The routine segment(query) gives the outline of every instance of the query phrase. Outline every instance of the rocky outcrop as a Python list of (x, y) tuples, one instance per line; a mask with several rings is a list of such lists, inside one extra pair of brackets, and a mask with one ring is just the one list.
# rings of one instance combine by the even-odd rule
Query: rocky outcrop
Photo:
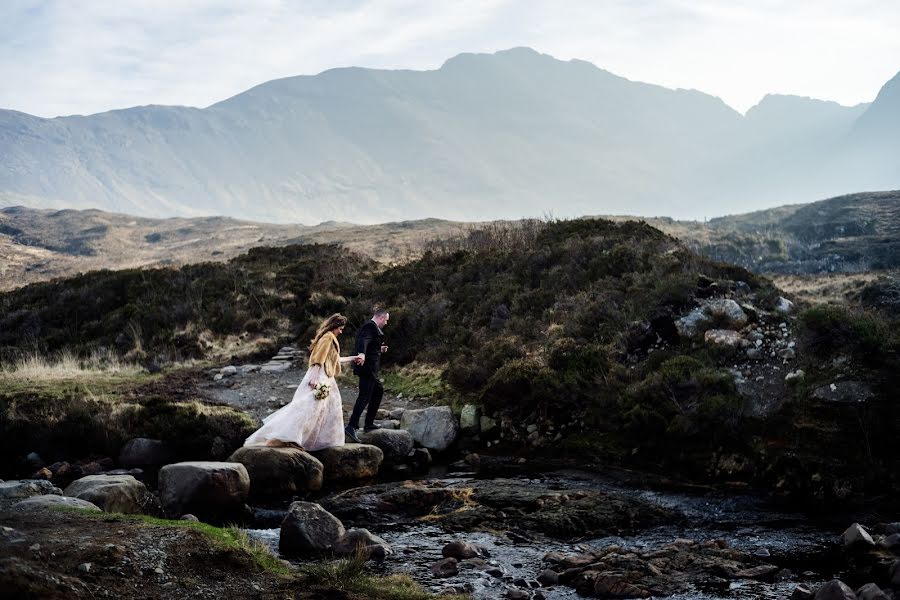
[(341, 446), (326, 448), (313, 453), (323, 466), (324, 472), (325, 481), (356, 480), (371, 478), (376, 475), (384, 459), (384, 454), (380, 448), (367, 444), (347, 444)]
[(811, 398), (818, 401), (845, 404), (854, 404), (863, 403), (873, 399), (875, 396), (870, 386), (862, 382), (856, 381), (841, 381), (818, 387), (811, 393)]
[(14, 480), (10, 481), (0, 482), (0, 499), (21, 499), (48, 494), (57, 495), (62, 495), (62, 490), (45, 480)]
[(340, 520), (328, 512), (318, 504), (298, 501), (291, 504), (287, 515), (282, 523), (279, 545), (279, 549), (283, 554), (298, 555), (304, 555), (321, 553), (331, 551), (338, 540), (347, 533)]
[(24, 511), (34, 511), (64, 507), (65, 508), (75, 508), (94, 511), (101, 512), (100, 508), (91, 502), (77, 498), (67, 496), (49, 495), (43, 495), (41, 496), (36, 496), (22, 500), (13, 505), (13, 510)]
[(463, 435), (474, 436), (480, 434), (481, 424), (481, 410), (479, 406), (472, 404), (466, 404), (462, 409), (460, 415), (460, 430)]
[(459, 426), (449, 406), (439, 406), (405, 411), (401, 419), (400, 428), (408, 431), (416, 442), (427, 449), (440, 452), (450, 447), (457, 439), (459, 432)]
[(155, 502), (155, 498), (150, 494), (145, 485), (129, 475), (90, 475), (77, 480), (70, 484), (65, 490), (65, 495), (87, 501), (99, 507), (106, 512), (115, 512), (129, 514), (158, 514), (158, 508)]
[(370, 445), (378, 447), (383, 453), (383, 460), (385, 464), (395, 465), (404, 462), (414, 447), (414, 440), (408, 431), (401, 429), (380, 429), (374, 431), (362, 433), (360, 437), (364, 443)]
[(242, 514), (249, 491), (250, 481), (246, 468), (241, 463), (196, 461), (171, 464), (162, 468), (159, 475), (160, 500), (167, 515), (177, 517), (187, 513), (194, 514), (203, 521), (222, 522)]
[(250, 497), (254, 499), (287, 498), (302, 492), (321, 490), (324, 474), (324, 468), (322, 462), (308, 453), (297, 448), (253, 446), (240, 448), (231, 455), (229, 462), (244, 464), (250, 479)]

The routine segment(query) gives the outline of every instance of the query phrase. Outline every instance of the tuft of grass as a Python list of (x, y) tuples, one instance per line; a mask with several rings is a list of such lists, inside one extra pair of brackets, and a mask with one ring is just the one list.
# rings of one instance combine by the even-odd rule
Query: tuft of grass
[(390, 369), (383, 373), (385, 391), (395, 394), (401, 394), (406, 397), (430, 398), (436, 400), (445, 398), (449, 390), (442, 377), (444, 369), (440, 367), (418, 363), (413, 363), (405, 366)]
[[(376, 575), (365, 572), (366, 559), (364, 554), (358, 553), (347, 558), (334, 561), (310, 564), (301, 567), (301, 572), (310, 584), (317, 587), (340, 590), (360, 595), (375, 600), (431, 600), (438, 597), (421, 588), (408, 574)], [(470, 600), (469, 595), (440, 595), (441, 600)]]

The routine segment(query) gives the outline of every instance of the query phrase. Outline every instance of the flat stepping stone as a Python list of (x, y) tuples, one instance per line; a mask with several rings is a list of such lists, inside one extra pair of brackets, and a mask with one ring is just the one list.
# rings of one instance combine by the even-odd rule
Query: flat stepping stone
[(203, 520), (222, 522), (238, 517), (243, 513), (244, 505), (250, 489), (250, 480), (246, 467), (242, 464), (233, 462), (193, 461), (167, 465), (160, 470), (159, 481), (160, 500), (166, 513), (171, 517), (179, 517), (185, 514), (192, 514)]
[(364, 443), (376, 446), (381, 449), (384, 455), (384, 462), (390, 464), (396, 464), (404, 461), (413, 449), (414, 445), (414, 441), (410, 433), (406, 430), (394, 429), (380, 429), (369, 432), (362, 432), (358, 435)]
[(250, 480), (250, 498), (289, 498), (299, 492), (316, 491), (322, 488), (324, 468), (322, 462), (308, 453), (299, 449), (283, 447), (250, 446), (240, 448), (231, 455), (228, 461), (243, 464), (247, 470)]
[(376, 475), (384, 459), (384, 452), (376, 446), (367, 444), (358, 444), (352, 443), (341, 446), (332, 447), (312, 452), (314, 456), (320, 460), (324, 468), (324, 480), (329, 481), (367, 479)]

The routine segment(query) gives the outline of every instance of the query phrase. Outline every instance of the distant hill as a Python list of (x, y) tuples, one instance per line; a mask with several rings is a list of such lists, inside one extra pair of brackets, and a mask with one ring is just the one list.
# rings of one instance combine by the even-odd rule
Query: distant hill
[(703, 218), (788, 202), (807, 201), (863, 189), (900, 188), (900, 136), (894, 134), (898, 121), (897, 78), (888, 83), (871, 106), (846, 107), (807, 98), (770, 95), (744, 117), (715, 97), (693, 90), (676, 90), (629, 80), (582, 61), (562, 61), (523, 47), (492, 54), (461, 54), (434, 71), (395, 71), (349, 68), (267, 82), (210, 107), (144, 106), (92, 115), (44, 119), (13, 111), (0, 111), (0, 205), (59, 208), (93, 208), (152, 217), (222, 215), (255, 221), (316, 223), (331, 220), (368, 223), (437, 217), (465, 221), (545, 215), (629, 214)]
[[(383, 263), (400, 263), (418, 257), (428, 246), (471, 229), (476, 224), (430, 219), (370, 225), (330, 222), (315, 226), (266, 224), (222, 217), (153, 219), (97, 211), (53, 210), (13, 207), (0, 210), (0, 292), (31, 283), (99, 269), (118, 269), (229, 260), (253, 247), (316, 243), (337, 244)], [(700, 254), (762, 273), (854, 273), (900, 268), (900, 190), (848, 195), (803, 205), (791, 205), (700, 222), (658, 218), (641, 219), (677, 239)], [(619, 222), (637, 217), (607, 217)]]

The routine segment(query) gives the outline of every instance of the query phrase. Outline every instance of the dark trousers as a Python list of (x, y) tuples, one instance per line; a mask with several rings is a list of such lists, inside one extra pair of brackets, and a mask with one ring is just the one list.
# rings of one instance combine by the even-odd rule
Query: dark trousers
[(356, 401), (351, 415), (348, 424), (355, 428), (359, 428), (359, 419), (364, 409), (368, 406), (366, 413), (365, 424), (366, 427), (372, 426), (378, 409), (381, 403), (384, 391), (382, 383), (374, 376), (370, 374), (361, 374), (359, 377), (359, 395)]

